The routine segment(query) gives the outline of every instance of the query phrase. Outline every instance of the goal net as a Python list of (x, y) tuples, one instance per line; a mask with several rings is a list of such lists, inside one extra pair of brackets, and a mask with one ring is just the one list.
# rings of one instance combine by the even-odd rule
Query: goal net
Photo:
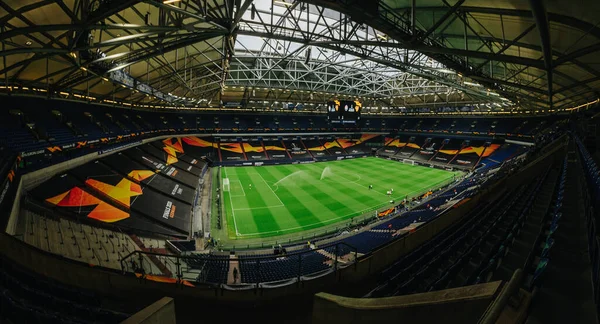
[(223, 191), (225, 192), (229, 192), (230, 190), (230, 182), (228, 178), (224, 178), (223, 181)]
[(414, 160), (407, 159), (403, 159), (402, 162), (405, 164), (415, 165)]

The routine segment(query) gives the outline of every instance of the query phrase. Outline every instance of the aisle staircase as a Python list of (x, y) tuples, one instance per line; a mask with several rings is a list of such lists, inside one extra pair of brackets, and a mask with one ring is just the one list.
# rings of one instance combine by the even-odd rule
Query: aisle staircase
[[(163, 262), (162, 262), (154, 255), (147, 254), (146, 257), (147, 256), (154, 265), (156, 265), (162, 274), (167, 277), (172, 277), (173, 273), (167, 268)], [(142, 251), (147, 252), (165, 253), (169, 252), (164, 249), (161, 250), (163, 251), (158, 251), (153, 249), (151, 250), (150, 248), (146, 247), (144, 243), (135, 234), (129, 234), (130, 238), (137, 244)]]

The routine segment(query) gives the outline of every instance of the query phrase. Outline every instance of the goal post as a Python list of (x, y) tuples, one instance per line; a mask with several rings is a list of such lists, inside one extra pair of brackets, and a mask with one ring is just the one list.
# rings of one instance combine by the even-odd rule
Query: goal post
[(402, 162), (405, 164), (415, 165), (414, 160), (407, 159), (403, 159)]
[(223, 186), (223, 191), (225, 192), (229, 192), (230, 190), (230, 180), (227, 178), (223, 178), (222, 184)]

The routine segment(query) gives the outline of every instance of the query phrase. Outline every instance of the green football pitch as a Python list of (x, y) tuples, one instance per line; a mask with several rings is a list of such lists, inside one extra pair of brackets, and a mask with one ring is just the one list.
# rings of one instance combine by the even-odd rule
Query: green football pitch
[[(318, 163), (251, 167), (221, 167), (221, 186), (223, 190), (223, 205), (227, 221), (228, 236), (233, 239), (266, 237), (294, 233), (329, 225), (371, 212), (381, 211), (391, 207), (390, 200), (400, 201), (407, 196), (412, 197), (450, 182), (460, 172), (453, 172), (421, 166), (415, 166), (394, 161), (371, 157)], [(390, 197), (386, 192), (392, 189), (393, 193)]]

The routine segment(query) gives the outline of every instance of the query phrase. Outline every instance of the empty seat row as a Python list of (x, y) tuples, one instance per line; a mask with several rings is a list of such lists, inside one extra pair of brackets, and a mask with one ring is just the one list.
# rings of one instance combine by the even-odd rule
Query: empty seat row
[[(514, 216), (514, 220), (509, 226), (508, 230), (503, 230), (505, 234), (493, 249), (489, 253), (486, 257), (487, 261), (481, 263), (472, 273), (465, 284), (476, 284), (490, 281), (495, 273), (504, 262), (508, 254), (511, 249), (523, 249), (523, 246), (514, 246), (515, 240), (519, 235), (535, 237), (538, 232), (534, 231), (531, 233), (523, 229), (527, 221), (531, 219), (533, 223), (539, 222), (539, 218), (536, 218), (533, 212), (544, 208), (552, 194), (554, 190), (556, 179), (555, 171), (549, 172), (547, 170), (544, 176), (538, 183), (521, 206), (519, 206), (511, 211)], [(510, 279), (511, 273), (507, 275), (506, 280)], [(528, 253), (526, 246), (525, 248), (525, 253)]]
[(554, 244), (554, 235), (558, 228), (562, 213), (563, 202), (565, 191), (565, 186), (567, 174), (567, 159), (565, 157), (554, 203), (546, 221), (545, 221), (543, 230), (537, 238), (534, 246), (535, 250), (531, 252), (525, 266), (525, 270), (528, 276), (524, 286), (531, 291), (537, 289), (541, 283), (541, 280), (550, 260), (550, 251)]
[[(587, 149), (577, 134), (573, 131), (572, 137), (577, 147), (583, 168), (585, 180), (587, 183), (587, 190), (584, 194), (585, 202), (591, 206), (595, 210), (600, 209), (600, 168)], [(599, 220), (593, 213), (589, 213), (586, 217), (586, 222), (588, 237), (589, 256), (592, 261), (592, 276), (594, 295), (596, 299), (596, 305), (600, 305), (600, 237), (597, 235), (600, 230), (597, 224)]]
[(230, 259), (226, 256), (205, 254), (199, 255), (192, 254), (184, 258), (184, 262), (189, 266), (188, 272), (196, 274), (196, 281), (203, 282), (221, 284), (227, 283)]
[(379, 285), (366, 296), (369, 297), (378, 297), (432, 290), (445, 288), (453, 281), (463, 283), (469, 278), (456, 279), (457, 275), (466, 264), (471, 263), (477, 268), (484, 264), (489, 255), (498, 249), (501, 244), (510, 238), (510, 232), (516, 217), (508, 212), (514, 208), (517, 201), (522, 199), (522, 193), (526, 192), (526, 188), (522, 187), (517, 191), (504, 196), (492, 205), (480, 207), (473, 215), (467, 217), (463, 223), (453, 226), (419, 247), (382, 272)]
[(290, 255), (263, 256), (263, 258), (256, 258), (258, 255), (248, 256), (241, 256), (239, 261), (242, 283), (251, 283), (270, 282), (286, 280), (314, 274), (330, 269), (334, 266), (335, 260), (337, 255), (337, 262), (346, 263), (354, 261), (342, 258), (352, 253), (352, 249), (348, 245), (342, 244), (335, 245), (313, 250), (305, 249)]
[(14, 323), (80, 323), (119, 322), (125, 319), (130, 315), (119, 310), (108, 309), (104, 307), (102, 299), (91, 292), (62, 285), (47, 279), (43, 279), (37, 276), (22, 271), (4, 259), (0, 259), (0, 297), (1, 303), (0, 314)]

